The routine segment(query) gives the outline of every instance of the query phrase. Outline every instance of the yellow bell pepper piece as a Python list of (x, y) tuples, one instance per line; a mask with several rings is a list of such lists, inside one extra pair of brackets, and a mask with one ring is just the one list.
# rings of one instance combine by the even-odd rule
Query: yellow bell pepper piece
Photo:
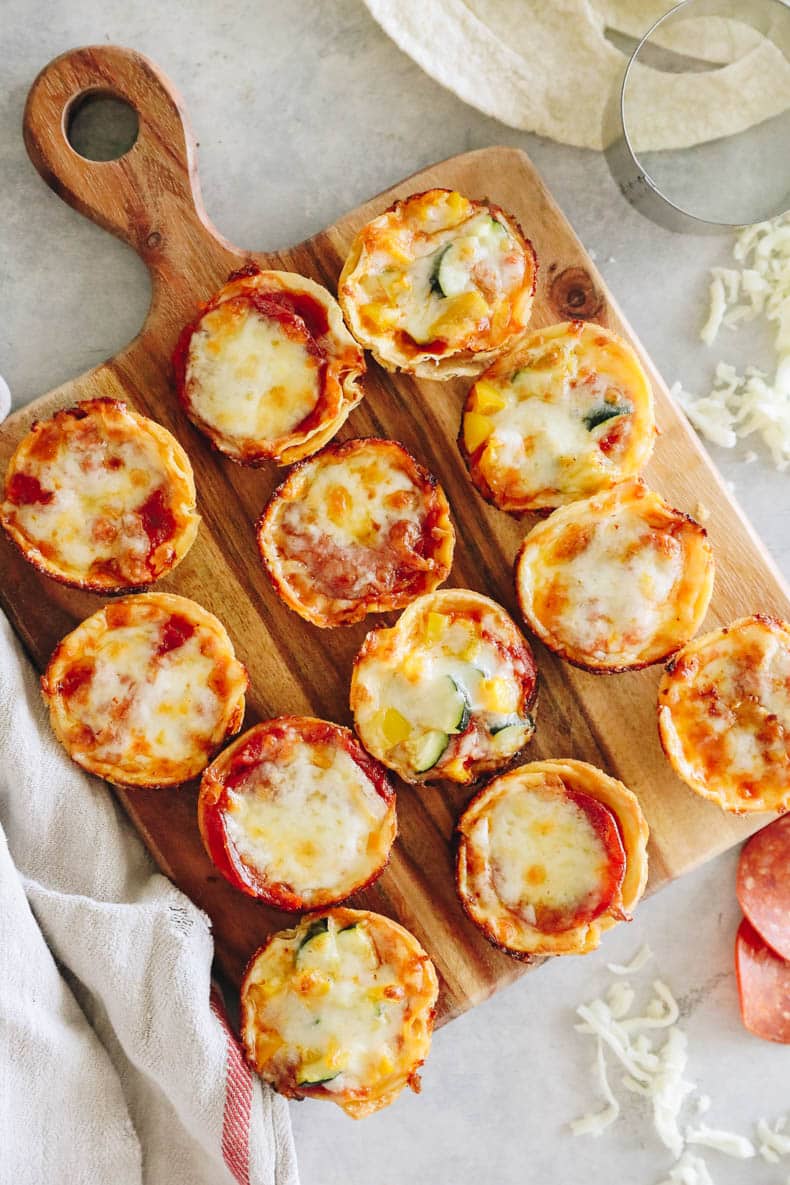
[(463, 424), (464, 442), (467, 452), (472, 454), (489, 438), (493, 431), (494, 425), (492, 419), (473, 411), (465, 413)]
[(424, 656), (418, 652), (411, 652), (405, 658), (402, 664), (402, 671), (404, 676), (410, 681), (415, 682), (419, 680), (423, 672), (424, 666)]
[(475, 386), (471, 409), (484, 415), (493, 414), (503, 409), (506, 405), (506, 401), (501, 392), (493, 383), (481, 379)]
[(445, 615), (434, 611), (428, 612), (424, 633), (425, 639), (428, 644), (432, 644), (440, 640), (444, 632), (447, 622)]
[(412, 731), (410, 723), (396, 708), (388, 707), (383, 711), (380, 724), (382, 734), (387, 744), (391, 747), (407, 739)]
[(431, 327), (430, 333), (433, 338), (448, 337), (452, 340), (462, 333), (468, 333), (473, 325), (489, 316), (489, 307), (481, 293), (473, 289), (446, 300), (447, 308)]
[(505, 714), (513, 712), (517, 709), (518, 703), (517, 689), (502, 678), (493, 677), (481, 680), (479, 687), (481, 699), (484, 707), (487, 711)]

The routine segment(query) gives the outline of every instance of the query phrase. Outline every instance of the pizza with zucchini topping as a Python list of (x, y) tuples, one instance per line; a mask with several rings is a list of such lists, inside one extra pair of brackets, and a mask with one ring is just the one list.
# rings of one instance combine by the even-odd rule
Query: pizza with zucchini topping
[(351, 331), (385, 369), (406, 371), (425, 378), (441, 379), (478, 373), (494, 356), (515, 343), (525, 332), (531, 313), (537, 273), (536, 255), (514, 218), (493, 204), (471, 200), (454, 191), (435, 189), (405, 197), (361, 229), (355, 239), (339, 280), (339, 300)]
[(484, 772), (504, 765), (529, 742), (534, 732), (538, 673), (530, 647), (506, 611), (494, 601), (469, 589), (447, 589), (419, 598), (403, 612), (394, 627), (370, 632), (355, 660), (349, 697), (357, 731), (368, 751), (410, 783), (444, 779), (467, 784)]
[(459, 442), (471, 476), (482, 495), (502, 510), (516, 512), (556, 507), (598, 492), (640, 472), (652, 452), (655, 435), (652, 389), (634, 350), (619, 336), (596, 324), (574, 320), (531, 332), (513, 351), (497, 359), (473, 385), (466, 400)]
[(389, 918), (368, 911), (339, 908), (304, 917), (294, 929), (273, 934), (254, 955), (246, 971), (241, 992), (241, 1034), (247, 1059), (257, 1072), (279, 1092), (291, 1098), (313, 1097), (332, 1101), (354, 1118), (364, 1117), (390, 1104), (407, 1085), (419, 1091), (418, 1071), (429, 1051), (438, 989), (437, 975), (431, 960), (410, 932)]

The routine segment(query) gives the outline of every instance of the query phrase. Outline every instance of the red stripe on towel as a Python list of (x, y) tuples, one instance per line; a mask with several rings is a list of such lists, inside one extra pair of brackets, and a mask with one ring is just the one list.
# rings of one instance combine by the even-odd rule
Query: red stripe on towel
[(253, 1074), (245, 1062), (239, 1045), (229, 1025), (220, 993), (216, 987), (212, 986), (210, 1001), (211, 1008), (225, 1032), (227, 1049), (226, 1060), (226, 1092), (223, 1118), (222, 1149), (224, 1161), (238, 1185), (250, 1185), (249, 1167), (249, 1148), (250, 1120), (253, 1091)]

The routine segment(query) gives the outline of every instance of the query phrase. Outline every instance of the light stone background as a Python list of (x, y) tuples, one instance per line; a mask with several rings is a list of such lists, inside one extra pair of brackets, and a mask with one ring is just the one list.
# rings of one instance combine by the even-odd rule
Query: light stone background
[[(525, 148), (590, 250), (636, 331), (670, 383), (680, 377), (691, 390), (705, 382), (714, 361), (697, 336), (706, 293), (706, 267), (727, 260), (731, 239), (673, 235), (642, 219), (621, 199), (602, 157), (508, 130), (462, 104), (421, 73), (379, 30), (358, 0), (225, 0), (224, 4), (157, 0), (0, 0), (0, 368), (20, 405), (117, 351), (135, 334), (146, 311), (150, 291), (144, 267), (127, 248), (70, 210), (45, 187), (26, 158), (19, 129), (25, 93), (37, 71), (54, 55), (81, 44), (115, 42), (135, 47), (152, 56), (183, 90), (200, 145), (201, 174), (207, 211), (224, 234), (239, 245), (265, 249), (300, 240), (407, 174), (453, 153), (501, 142)], [(751, 1038), (739, 1024), (731, 949), (739, 915), (734, 896), (735, 853), (729, 853), (643, 904), (634, 923), (608, 935), (602, 951), (582, 959), (556, 960), (436, 1034), (421, 1097), (403, 1096), (390, 1110), (356, 1124), (333, 1107), (310, 1102), (292, 1106), (303, 1185), (405, 1185), (412, 1180), (447, 1185), (655, 1185), (672, 1161), (657, 1140), (644, 1101), (625, 1092), (622, 1120), (597, 1140), (571, 1138), (567, 1121), (598, 1103), (590, 1082), (591, 1048), (573, 1031), (574, 1007), (607, 985), (606, 960), (627, 960), (646, 939), (657, 956), (638, 982), (660, 973), (680, 998), (691, 1045), (689, 1076), (714, 1098), (709, 1122), (750, 1133), (753, 1119), (790, 1109), (790, 1050)], [(766, 463), (742, 464), (737, 454), (714, 450), (716, 460), (785, 573), (790, 572), (790, 499), (787, 479)], [(781, 1185), (790, 1170), (708, 1154), (715, 1185)], [(725, 337), (720, 351), (734, 362), (770, 362), (770, 337)]]

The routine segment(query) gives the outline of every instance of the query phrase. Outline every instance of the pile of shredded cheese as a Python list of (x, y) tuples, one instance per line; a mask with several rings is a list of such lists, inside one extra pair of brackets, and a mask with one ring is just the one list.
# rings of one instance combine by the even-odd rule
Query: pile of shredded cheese
[[(700, 1094), (695, 1084), (685, 1078), (688, 1059), (688, 1037), (678, 1025), (679, 1007), (669, 987), (660, 978), (652, 981), (652, 997), (640, 1014), (632, 1012), (637, 993), (623, 977), (639, 973), (652, 956), (648, 947), (643, 946), (629, 965), (608, 964), (609, 970), (617, 976), (603, 996), (577, 1008), (581, 1022), (574, 1029), (595, 1039), (596, 1049), (593, 1071), (596, 1087), (605, 1102), (603, 1108), (580, 1117), (570, 1124), (573, 1134), (598, 1136), (617, 1120), (621, 1106), (610, 1082), (607, 1067), (607, 1051), (622, 1068), (621, 1086), (652, 1101), (653, 1122), (659, 1139), (671, 1152), (676, 1161), (660, 1185), (714, 1185), (706, 1162), (696, 1149), (706, 1148), (737, 1159), (751, 1159), (758, 1155), (773, 1165), (790, 1154), (790, 1128), (786, 1129), (788, 1117), (780, 1117), (772, 1124), (763, 1118), (756, 1123), (754, 1140), (740, 1134), (708, 1126), (698, 1118), (710, 1108), (710, 1097)], [(685, 1105), (697, 1118), (681, 1126), (681, 1114)]]
[[(790, 216), (789, 212), (775, 220), (754, 225), (743, 231), (737, 239), (733, 251), (738, 268), (711, 268), (710, 305), (708, 318), (701, 331), (701, 339), (712, 346), (722, 325), (728, 328), (762, 317), (775, 326), (776, 369), (773, 376), (755, 367), (747, 367), (742, 375), (724, 361), (718, 362), (711, 391), (701, 398), (692, 395), (677, 381), (670, 391), (697, 430), (709, 440), (726, 448), (733, 448), (738, 439), (757, 434), (769, 451), (778, 470), (790, 466)], [(744, 460), (756, 460), (756, 453), (748, 453)]]

